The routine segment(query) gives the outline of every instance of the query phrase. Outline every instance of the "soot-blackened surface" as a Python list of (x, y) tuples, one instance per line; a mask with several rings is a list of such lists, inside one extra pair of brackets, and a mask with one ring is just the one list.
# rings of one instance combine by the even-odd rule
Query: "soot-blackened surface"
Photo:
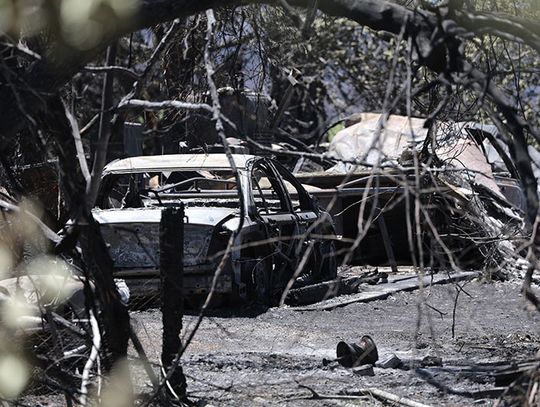
[[(404, 360), (419, 360), (428, 355), (442, 356), (444, 365), (461, 365), (476, 362), (518, 361), (534, 357), (539, 347), (539, 314), (525, 310), (519, 282), (495, 283), (470, 282), (465, 285), (456, 307), (455, 337), (452, 338), (452, 312), (457, 289), (452, 285), (434, 286), (421, 291), (394, 294), (385, 300), (354, 304), (329, 311), (298, 312), (288, 308), (274, 308), (261, 313), (248, 309), (223, 310), (205, 319), (183, 359), (184, 370), (188, 376), (188, 389), (192, 399), (214, 405), (324, 405), (333, 406), (349, 405), (354, 401), (338, 399), (306, 400), (312, 394), (306, 386), (323, 395), (333, 395), (344, 391), (367, 388), (381, 389), (431, 405), (471, 405), (474, 400), (440, 391), (417, 376), (411, 371), (375, 368), (375, 377), (356, 376), (352, 371), (335, 365), (323, 366), (322, 359), (334, 357), (337, 341), (355, 341), (365, 334), (371, 335), (378, 347), (380, 357), (394, 353)], [(132, 313), (133, 322), (151, 360), (158, 362), (161, 343), (161, 313), (156, 309)], [(436, 376), (454, 389), (472, 391), (493, 388), (492, 379), (469, 379), (450, 374)], [(138, 376), (138, 389), (143, 392), (150, 390), (141, 368)], [(197, 316), (185, 316), (184, 325), (186, 333), (192, 328)], [(360, 400), (360, 405), (382, 405), (377, 400)], [(495, 399), (478, 400), (475, 405), (491, 405)]]

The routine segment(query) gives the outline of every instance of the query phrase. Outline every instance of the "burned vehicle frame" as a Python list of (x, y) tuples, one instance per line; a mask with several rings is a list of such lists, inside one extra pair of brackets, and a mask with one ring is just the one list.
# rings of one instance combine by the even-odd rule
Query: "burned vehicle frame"
[(326, 157), (337, 161), (334, 166), (324, 171), (294, 174), (302, 184), (320, 188), (316, 195), (320, 202), (333, 216), (337, 234), (341, 237), (338, 252), (350, 255), (346, 262), (352, 264), (388, 265), (397, 271), (397, 265), (425, 264), (436, 270), (457, 266), (463, 269), (479, 269), (500, 270), (500, 265), (517, 251), (512, 242), (521, 236), (526, 226), (523, 222), (524, 196), (507, 151), (501, 142), (497, 127), (486, 123), (445, 121), (427, 123), (426, 119), (395, 115), (385, 116), (379, 113), (361, 113), (354, 116), (354, 121), (335, 134), (329, 145)]
[(236, 177), (225, 154), (182, 154), (145, 157), (135, 157), (114, 161), (105, 168), (94, 216), (100, 224), (115, 266), (115, 276), (125, 279), (134, 297), (157, 294), (159, 287), (159, 224), (163, 207), (183, 204), (185, 209), (184, 230), (184, 293), (188, 298), (207, 294), (230, 237), (240, 227), (234, 238), (233, 248), (223, 270), (218, 277), (214, 292), (231, 298), (268, 303), (275, 303), (293, 276), (304, 282), (335, 278), (337, 271), (334, 244), (335, 235), (331, 217), (319, 208), (317, 203), (287, 169), (273, 159), (246, 155), (232, 155), (238, 173)]

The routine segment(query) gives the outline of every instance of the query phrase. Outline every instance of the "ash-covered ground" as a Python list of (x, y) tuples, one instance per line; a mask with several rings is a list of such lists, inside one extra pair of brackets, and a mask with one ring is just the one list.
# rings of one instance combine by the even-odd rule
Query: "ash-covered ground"
[[(413, 370), (374, 368), (374, 376), (362, 376), (337, 364), (323, 365), (323, 358), (333, 358), (338, 341), (356, 342), (365, 334), (371, 335), (378, 348), (380, 359), (393, 353), (405, 361), (420, 361), (427, 355), (440, 356), (444, 366), (469, 365), (475, 363), (516, 362), (533, 359), (540, 348), (539, 313), (528, 310), (520, 292), (520, 281), (483, 283), (478, 280), (459, 284), (464, 287), (455, 306), (457, 289), (453, 284), (434, 286), (419, 290), (394, 294), (384, 300), (353, 304), (330, 311), (296, 311), (290, 307), (274, 308), (265, 311), (249, 309), (228, 309), (216, 311), (204, 320), (182, 360), (182, 365), (188, 378), (188, 391), (191, 399), (203, 405), (291, 405), (308, 406), (383, 405), (375, 398), (350, 399), (338, 398), (345, 393), (371, 388), (383, 390), (429, 405), (491, 405), (497, 400), (490, 394), (482, 395), (477, 391), (494, 389), (495, 385), (492, 377), (470, 377), (455, 373), (439, 373), (432, 378), (455, 391), (472, 392), (474, 396), (454, 394), (428, 383)], [(161, 312), (157, 309), (132, 312), (133, 323), (151, 361), (158, 363), (161, 347)], [(138, 378), (137, 389), (140, 393), (151, 392), (150, 383), (136, 359), (136, 352), (131, 350), (133, 366)], [(184, 334), (190, 331), (197, 319), (196, 315), (186, 315), (184, 319)]]

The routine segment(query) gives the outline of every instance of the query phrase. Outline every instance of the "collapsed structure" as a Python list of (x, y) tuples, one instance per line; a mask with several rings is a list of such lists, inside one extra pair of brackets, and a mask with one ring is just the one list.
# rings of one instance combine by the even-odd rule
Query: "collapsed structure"
[(338, 161), (334, 166), (316, 173), (296, 173), (297, 178), (305, 183), (334, 193), (316, 193), (333, 216), (345, 247), (350, 250), (347, 258), (355, 264), (364, 263), (410, 263), (435, 267), (450, 266), (455, 269), (483, 267), (501, 277), (506, 266), (523, 267), (517, 248), (526, 228), (523, 218), (524, 198), (505, 147), (499, 141), (496, 126), (470, 122), (437, 122), (430, 124), (424, 119), (369, 113), (363, 113), (355, 116), (357, 122), (339, 131), (330, 142), (325, 157)]

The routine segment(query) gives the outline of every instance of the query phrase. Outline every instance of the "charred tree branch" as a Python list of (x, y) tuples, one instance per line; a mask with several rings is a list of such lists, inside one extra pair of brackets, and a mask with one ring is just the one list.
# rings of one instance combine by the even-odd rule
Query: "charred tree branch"
[[(114, 71), (108, 71), (105, 76), (102, 94), (102, 111), (100, 120), (98, 140), (96, 144), (90, 182), (87, 187), (86, 193), (87, 197), (86, 202), (88, 210), (92, 208), (96, 199), (102, 173), (107, 160), (108, 145), (111, 134), (111, 118), (110, 109), (112, 106), (112, 96), (114, 77)], [(109, 46), (107, 53), (107, 65), (110, 66), (114, 65), (116, 58), (116, 44)]]

